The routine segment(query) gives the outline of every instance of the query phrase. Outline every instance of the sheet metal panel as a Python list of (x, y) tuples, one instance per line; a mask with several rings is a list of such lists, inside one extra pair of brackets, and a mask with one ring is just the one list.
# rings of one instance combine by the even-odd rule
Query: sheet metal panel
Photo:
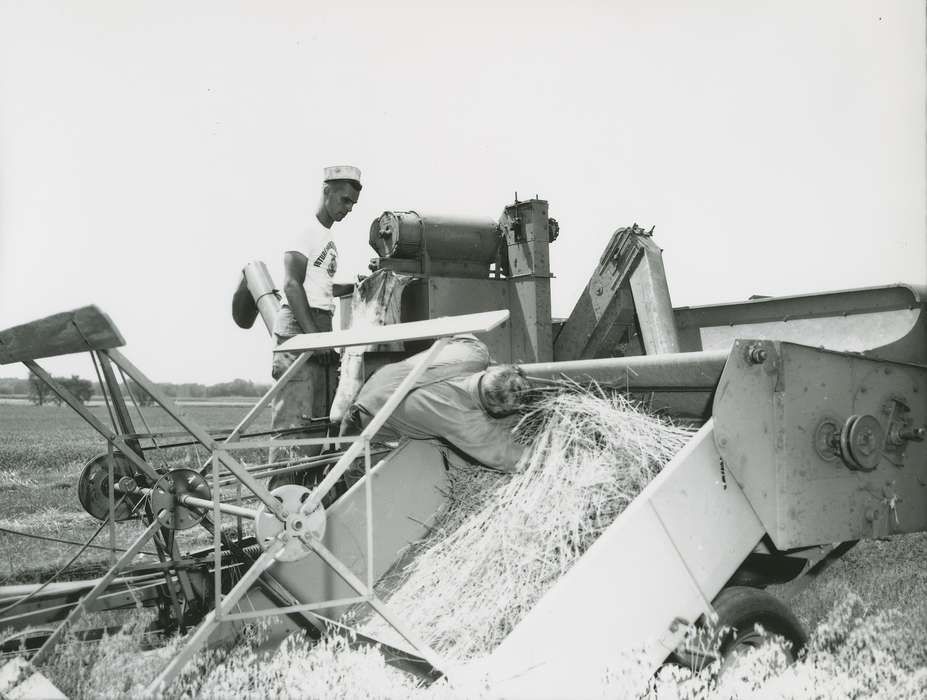
[(482, 333), (492, 330), (508, 320), (509, 314), (507, 310), (495, 310), (456, 316), (450, 316), (390, 325), (296, 335), (275, 348), (273, 352), (292, 352), (363, 345), (382, 344), (414, 339), (447, 337), (464, 333)]
[(878, 287), (843, 290), (801, 295), (752, 299), (748, 301), (695, 307), (682, 307), (674, 310), (683, 351), (709, 350), (713, 348), (728, 349), (735, 338), (759, 338), (783, 340), (845, 351), (867, 351), (884, 359), (912, 362), (927, 363), (927, 288), (912, 285), (897, 284)]
[(699, 616), (763, 535), (763, 527), (735, 481), (721, 478), (720, 459), (713, 440), (713, 426), (710, 420), (543, 598), (489, 657), (449, 675), (453, 683), (464, 684), (488, 678), (491, 696), (511, 698), (577, 698), (602, 696), (605, 670), (617, 667), (624, 654), (640, 653), (645, 667), (655, 670), (680, 640), (670, 629), (677, 617), (692, 623)]
[[(850, 416), (868, 414), (878, 420), (884, 432), (888, 433), (892, 400), (900, 400), (909, 407), (912, 426), (927, 425), (927, 367), (884, 361), (781, 342), (740, 340), (735, 343), (720, 380), (713, 409), (719, 451), (732, 474), (745, 491), (777, 547), (783, 549), (927, 530), (927, 442), (909, 442), (903, 459), (888, 451), (872, 472), (851, 470), (839, 457), (825, 458), (816, 447), (817, 428), (828, 419), (841, 427)], [(758, 348), (766, 354), (763, 363), (755, 363), (748, 358), (749, 348)]]
[[(406, 441), (371, 471), (373, 491), (374, 571), (375, 579), (383, 575), (396, 560), (403, 549), (426, 535), (436, 513), (446, 500), (442, 493), (448, 490), (442, 450), (428, 441)], [(359, 577), (365, 578), (367, 570), (364, 478), (361, 479), (326, 512), (327, 521), (323, 544)], [(313, 552), (306, 557), (295, 562), (276, 562), (268, 571), (301, 602), (308, 603), (352, 597), (357, 593), (348, 585)], [(344, 610), (330, 609), (323, 613), (330, 617), (338, 617)]]
[[(507, 309), (511, 308), (509, 284), (503, 279), (475, 279), (432, 276), (409, 285), (404, 291), (402, 301), (404, 319), (434, 318), (483, 311), (487, 309)], [(486, 343), (492, 357), (499, 362), (512, 362), (512, 336), (515, 332), (510, 319), (491, 331), (481, 334), (480, 339)], [(414, 351), (422, 349), (428, 343), (424, 341), (420, 344), (406, 343), (407, 350)]]

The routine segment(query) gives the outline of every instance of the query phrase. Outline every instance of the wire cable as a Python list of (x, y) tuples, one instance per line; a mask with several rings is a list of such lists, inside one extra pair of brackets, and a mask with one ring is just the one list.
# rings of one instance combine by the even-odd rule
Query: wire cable
[[(44, 589), (53, 582), (83, 554), (91, 545), (93, 541), (109, 523), (109, 517), (100, 523), (100, 525), (87, 542), (83, 544), (76, 554), (47, 580), (36, 589), (27, 595), (4, 608), (0, 610), (0, 617), (4, 616), (8, 612), (36, 597)], [(125, 499), (124, 495), (117, 505), (121, 505)]]
[[(68, 540), (25, 532), (10, 529), (0, 526), (0, 532), (8, 534), (63, 544), (80, 546), (86, 544), (78, 541)], [(91, 544), (90, 548), (110, 551), (110, 546), (95, 545)], [(156, 552), (142, 551), (140, 553), (152, 556), (156, 556)], [(121, 548), (117, 548), (117, 551), (124, 552), (128, 550)]]

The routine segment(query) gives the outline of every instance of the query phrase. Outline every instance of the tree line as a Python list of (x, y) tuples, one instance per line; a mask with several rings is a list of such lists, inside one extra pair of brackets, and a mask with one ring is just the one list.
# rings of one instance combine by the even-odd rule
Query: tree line
[[(269, 389), (270, 384), (257, 384), (249, 380), (236, 379), (212, 385), (196, 383), (155, 383), (166, 396), (173, 398), (260, 397)], [(43, 405), (50, 402), (60, 404), (61, 400), (44, 382), (34, 375), (30, 374), (29, 378), (0, 378), (0, 396), (26, 395), (35, 405)], [(82, 403), (90, 400), (92, 396), (102, 394), (99, 383), (84, 379), (76, 375), (65, 377), (54, 377), (54, 379), (67, 389)], [(128, 386), (132, 396), (140, 405), (150, 405), (153, 401), (145, 390), (130, 380)]]

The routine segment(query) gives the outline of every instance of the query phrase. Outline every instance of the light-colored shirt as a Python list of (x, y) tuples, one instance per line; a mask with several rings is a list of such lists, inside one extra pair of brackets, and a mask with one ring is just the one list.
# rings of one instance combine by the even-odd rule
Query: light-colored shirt
[(504, 418), (495, 418), (488, 415), (483, 407), (478, 394), (478, 384), (483, 372), (467, 376), (433, 383), (412, 391), (388, 419), (386, 425), (405, 437), (415, 439), (440, 438), (481, 464), (510, 472), (514, 470), (526, 447), (515, 441), (513, 430), (521, 417), (516, 415)]
[[(334, 311), (333, 288), (333, 279), (337, 271), (338, 253), (331, 231), (318, 224), (314, 224), (286, 244), (284, 252), (298, 252), (307, 258), (306, 276), (304, 286), (309, 307), (331, 311)], [(288, 306), (285, 294), (281, 305)]]
[[(400, 436), (415, 439), (440, 438), (481, 464), (512, 472), (525, 448), (515, 441), (512, 431), (518, 421), (518, 416), (500, 419), (488, 415), (479, 400), (478, 381), (491, 360), (486, 345), (473, 336), (457, 336), (452, 339), (420, 376), (414, 387), (385, 423), (384, 437)], [(420, 354), (382, 368), (366, 382), (355, 401), (355, 405), (371, 416), (378, 411), (420, 358)]]

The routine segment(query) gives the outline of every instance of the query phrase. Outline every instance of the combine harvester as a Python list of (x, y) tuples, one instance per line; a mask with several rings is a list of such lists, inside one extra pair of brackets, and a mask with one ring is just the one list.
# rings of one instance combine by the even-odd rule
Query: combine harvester
[[(433, 343), (430, 357), (457, 332), (481, 333), (497, 361), (520, 363), (531, 377), (600, 383), (642, 399), (650, 406), (699, 428), (687, 445), (488, 656), (462, 669), (451, 667), (417, 639), (374, 593), (374, 583), (425, 532), (446, 498), (443, 445), (409, 440), (389, 449), (370, 441), (415, 380), (414, 371), (360, 436), (341, 439), (348, 449), (290, 464), (245, 465), (234, 455), (244, 449), (318, 444), (326, 438), (270, 439), (247, 431), (262, 408), (277, 395), (308, 357), (304, 353), (233, 430), (209, 433), (184, 414), (117, 349), (124, 341), (107, 316), (92, 306), (0, 332), (0, 363), (22, 361), (91, 424), (107, 442), (107, 452), (88, 463), (77, 486), (82, 506), (107, 525), (139, 518), (146, 529), (101, 579), (0, 588), (0, 632), (23, 631), (4, 651), (25, 650), (0, 670), (0, 693), (49, 692), (39, 671), (63, 633), (85, 612), (132, 607), (134, 598), (158, 608), (160, 631), (197, 628), (148, 689), (154, 694), (175, 678), (198, 648), (227, 637), (254, 617), (273, 616), (276, 637), (301, 628), (314, 637), (344, 628), (337, 618), (349, 605), (368, 604), (400, 634), (408, 648), (379, 645), (388, 661), (428, 679), (443, 674), (462, 689), (474, 677), (496, 697), (582, 697), (599, 695), (604, 674), (628, 651), (655, 670), (666, 661), (693, 661), (684, 636), (691, 625), (731, 625), (722, 654), (762, 643), (754, 622), (800, 646), (806, 635), (787, 607), (787, 598), (859, 540), (927, 530), (927, 311), (922, 290), (900, 285), (673, 310), (659, 250), (648, 233), (635, 226), (617, 231), (569, 319), (551, 320), (549, 247), (559, 230), (541, 199), (507, 205), (499, 220), (429, 217), (413, 212), (386, 212), (370, 226), (376, 268), (415, 277), (402, 294), (402, 324), (295, 337), (282, 347), (295, 352), (404, 341), (407, 355)], [(210, 456), (200, 469), (157, 467), (144, 456), (162, 434), (136, 432), (116, 372), (142, 386)], [(99, 367), (115, 423), (106, 427), (35, 362), (42, 357), (89, 350)], [(245, 269), (245, 280), (269, 329), (279, 301), (264, 267), (254, 263)], [(267, 492), (262, 478), (296, 469), (319, 470), (315, 489), (289, 485)], [(213, 548), (182, 555), (172, 534), (198, 525), (213, 533)], [(322, 501), (358, 457), (364, 457), (367, 475), (334, 501)], [(365, 376), (397, 355), (370, 351), (364, 355)], [(245, 507), (230, 489), (234, 484), (257, 498), (259, 508)], [(151, 541), (160, 555), (157, 561), (136, 556)], [(240, 519), (253, 520), (254, 536), (243, 536)], [(785, 583), (778, 598), (763, 589)], [(91, 639), (103, 631), (85, 628), (79, 633)], [(379, 643), (359, 634), (358, 643)]]

